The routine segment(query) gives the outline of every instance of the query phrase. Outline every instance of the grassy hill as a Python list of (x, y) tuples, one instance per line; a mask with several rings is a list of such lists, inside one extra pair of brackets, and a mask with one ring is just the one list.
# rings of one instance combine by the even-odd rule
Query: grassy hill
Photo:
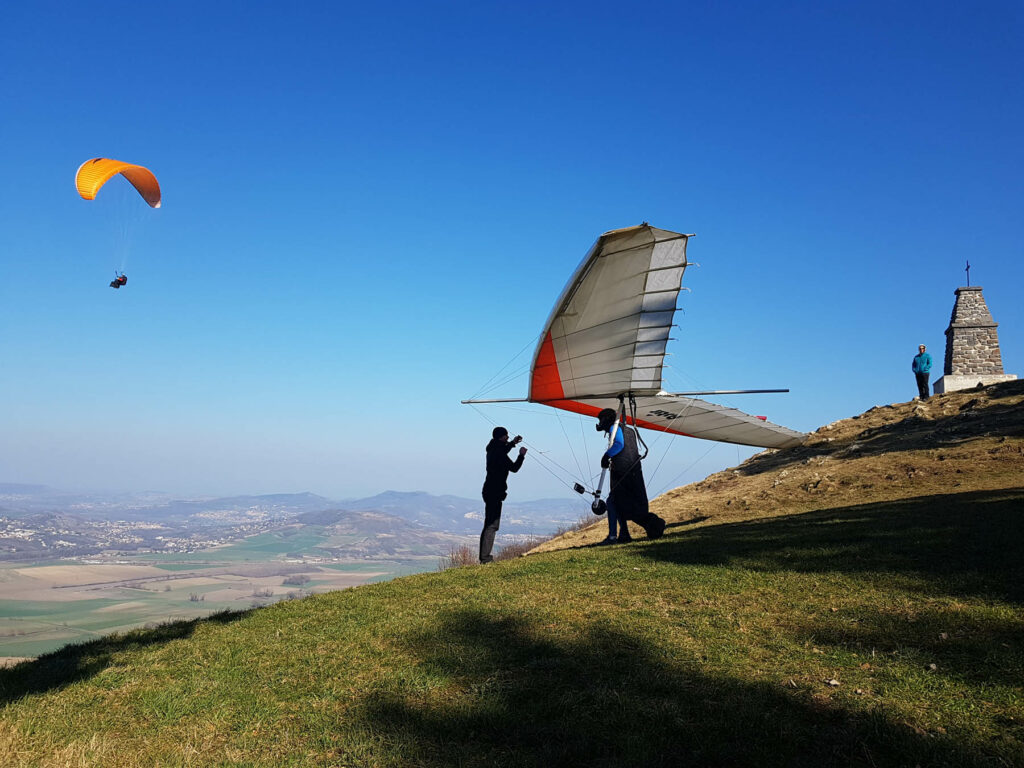
[[(876, 408), (861, 415), (821, 427), (798, 448), (782, 451), (766, 450), (734, 468), (711, 475), (705, 480), (668, 492), (652, 501), (651, 510), (671, 522), (699, 526), (902, 500), (937, 498), (972, 492), (1024, 486), (1024, 380)], [(537, 552), (595, 543), (608, 534), (604, 521), (539, 546)]]
[(798, 450), (767, 453), (656, 500), (656, 508), (673, 522), (663, 540), (592, 549), (605, 524), (549, 543), (549, 551), (505, 563), (421, 575), (210, 619), (177, 623), (75, 646), (0, 673), (0, 764), (32, 766), (364, 766), (738, 765), (977, 766), (1024, 765), (1024, 383), (1007, 385), (884, 408), (821, 429)]

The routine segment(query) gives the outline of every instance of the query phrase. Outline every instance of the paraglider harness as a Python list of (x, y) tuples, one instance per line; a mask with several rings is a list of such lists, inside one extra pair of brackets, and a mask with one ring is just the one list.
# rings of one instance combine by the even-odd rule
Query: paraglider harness
[(126, 284), (127, 278), (125, 273), (120, 273), (115, 271), (115, 279), (109, 283), (111, 288), (118, 289)]
[[(607, 502), (601, 498), (603, 485), (608, 468), (603, 466), (596, 490), (590, 492), (594, 497), (591, 508), (595, 515), (603, 515), (607, 510)], [(621, 394), (619, 398), (620, 403), (618, 416), (611, 426), (609, 434), (609, 448), (613, 444), (618, 430), (625, 427), (627, 423), (626, 418), (625, 394)], [(637, 427), (636, 412), (636, 401), (633, 395), (629, 392), (630, 411), (629, 415), (632, 422), (638, 443), (643, 447), (643, 454), (637, 457), (637, 462), (641, 461), (648, 455), (649, 449), (643, 440)], [(587, 492), (585, 487), (577, 482), (572, 489), (581, 495)]]

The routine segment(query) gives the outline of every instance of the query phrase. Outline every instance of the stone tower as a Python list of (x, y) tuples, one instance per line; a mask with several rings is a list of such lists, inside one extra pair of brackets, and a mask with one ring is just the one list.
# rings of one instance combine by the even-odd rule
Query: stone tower
[(946, 331), (946, 345), (943, 377), (934, 383), (934, 392), (938, 394), (1015, 379), (1015, 375), (1004, 375), (997, 333), (997, 326), (985, 302), (981, 286), (958, 287), (949, 327)]

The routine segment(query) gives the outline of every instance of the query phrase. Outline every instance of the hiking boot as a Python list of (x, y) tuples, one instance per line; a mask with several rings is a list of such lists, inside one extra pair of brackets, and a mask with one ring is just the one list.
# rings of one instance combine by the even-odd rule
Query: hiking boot
[(666, 521), (656, 516), (656, 520), (647, 531), (647, 537), (650, 539), (656, 539), (661, 537), (664, 533), (666, 526)]
[(613, 545), (619, 543), (619, 540), (615, 537), (608, 536), (603, 540), (597, 543), (597, 546), (602, 546)]
[(621, 544), (625, 544), (632, 543), (633, 539), (630, 535), (626, 534), (627, 535), (620, 535), (616, 541)]

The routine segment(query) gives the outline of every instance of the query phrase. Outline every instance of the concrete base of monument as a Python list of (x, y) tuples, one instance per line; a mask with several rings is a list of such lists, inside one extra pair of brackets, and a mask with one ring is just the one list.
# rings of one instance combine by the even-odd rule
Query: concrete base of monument
[(1017, 375), (984, 375), (977, 374), (973, 375), (946, 375), (934, 382), (933, 388), (934, 394), (939, 394), (973, 388), (980, 385), (984, 386), (1018, 379)]

